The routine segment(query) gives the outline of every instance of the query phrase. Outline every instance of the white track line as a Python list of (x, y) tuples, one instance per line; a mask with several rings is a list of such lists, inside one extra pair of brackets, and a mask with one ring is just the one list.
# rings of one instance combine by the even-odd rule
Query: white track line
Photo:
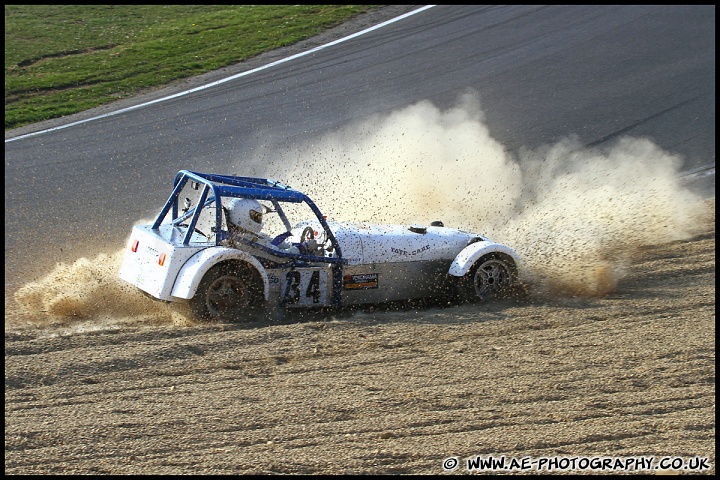
[(186, 95), (222, 84), (235, 79), (252, 74), (318, 51), (331, 46), (341, 43), (385, 26), (426, 10), (433, 7), (435, 5), (428, 5), (404, 14), (343, 38), (331, 42), (314, 48), (304, 52), (299, 53), (251, 70), (246, 71), (208, 84), (151, 101), (93, 117), (52, 128), (30, 133), (11, 138), (5, 140), (6, 143), (66, 128), (123, 113)]

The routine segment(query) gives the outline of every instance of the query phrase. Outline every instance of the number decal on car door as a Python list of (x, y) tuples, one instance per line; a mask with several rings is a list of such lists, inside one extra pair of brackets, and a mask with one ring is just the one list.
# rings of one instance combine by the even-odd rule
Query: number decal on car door
[(285, 283), (281, 291), (285, 302), (286, 306), (317, 306), (326, 305), (328, 297), (327, 293), (328, 285), (328, 270), (321, 268), (299, 268), (301, 269), (292, 270), (285, 275)]
[(312, 302), (316, 304), (318, 303), (321, 295), (320, 288), (320, 271), (317, 270), (312, 273), (306, 292), (306, 297), (312, 298)]
[(287, 273), (287, 283), (290, 289), (287, 295), (287, 303), (291, 304), (295, 304), (299, 302), (300, 298), (300, 292), (299, 288), (301, 281), (301, 275), (299, 271), (295, 270)]

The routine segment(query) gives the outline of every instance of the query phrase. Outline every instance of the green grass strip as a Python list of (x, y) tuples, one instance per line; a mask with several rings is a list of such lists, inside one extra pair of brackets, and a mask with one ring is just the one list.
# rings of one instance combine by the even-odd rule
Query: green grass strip
[(208, 5), (157, 5), (149, 6), (115, 5), (5, 5), (5, 128), (9, 129), (78, 112), (133, 95), (148, 89), (162, 86), (179, 79), (197, 75), (243, 61), (266, 51), (289, 45), (310, 37), (375, 7), (367, 5)]

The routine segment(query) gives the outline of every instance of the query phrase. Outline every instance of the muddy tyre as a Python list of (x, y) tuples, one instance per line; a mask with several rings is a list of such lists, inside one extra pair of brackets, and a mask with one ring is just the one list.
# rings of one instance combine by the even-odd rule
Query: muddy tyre
[(513, 261), (502, 255), (493, 253), (484, 256), (476, 262), (466, 275), (460, 278), (457, 285), (457, 297), (460, 303), (482, 302), (502, 295), (510, 291), (517, 279), (517, 270)]
[(238, 322), (251, 321), (262, 303), (263, 299), (263, 290), (261, 280), (256, 271), (249, 266), (235, 263), (216, 265), (207, 272), (203, 278), (194, 297), (190, 302), (191, 310), (197, 319), (206, 321), (212, 320)]

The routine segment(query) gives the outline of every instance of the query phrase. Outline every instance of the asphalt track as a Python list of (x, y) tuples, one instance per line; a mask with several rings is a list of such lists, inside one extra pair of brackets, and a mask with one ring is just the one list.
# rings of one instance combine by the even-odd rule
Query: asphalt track
[[(239, 166), (260, 146), (284, 147), (377, 113), (386, 113), (426, 99), (441, 107), (449, 106), (468, 88), (478, 91), (490, 133), (510, 149), (536, 147), (573, 134), (585, 145), (601, 145), (624, 135), (647, 137), (664, 149), (684, 157), (684, 170), (707, 192), (714, 191), (715, 135), (715, 6), (436, 6), (333, 45), (277, 62), (372, 26), (359, 24), (355, 31), (339, 28), (315, 39), (127, 101), (63, 119), (6, 132), (5, 155), (5, 258), (6, 292), (50, 270), (55, 263), (121, 247), (134, 222), (155, 212), (166, 196), (172, 178), (179, 168), (255, 175), (260, 167), (248, 164), (246, 171), (223, 172), (230, 165)], [(376, 24), (421, 7), (391, 6), (367, 20)], [(219, 83), (185, 94), (178, 93), (213, 82)], [(257, 69), (224, 83), (217, 80)]]

